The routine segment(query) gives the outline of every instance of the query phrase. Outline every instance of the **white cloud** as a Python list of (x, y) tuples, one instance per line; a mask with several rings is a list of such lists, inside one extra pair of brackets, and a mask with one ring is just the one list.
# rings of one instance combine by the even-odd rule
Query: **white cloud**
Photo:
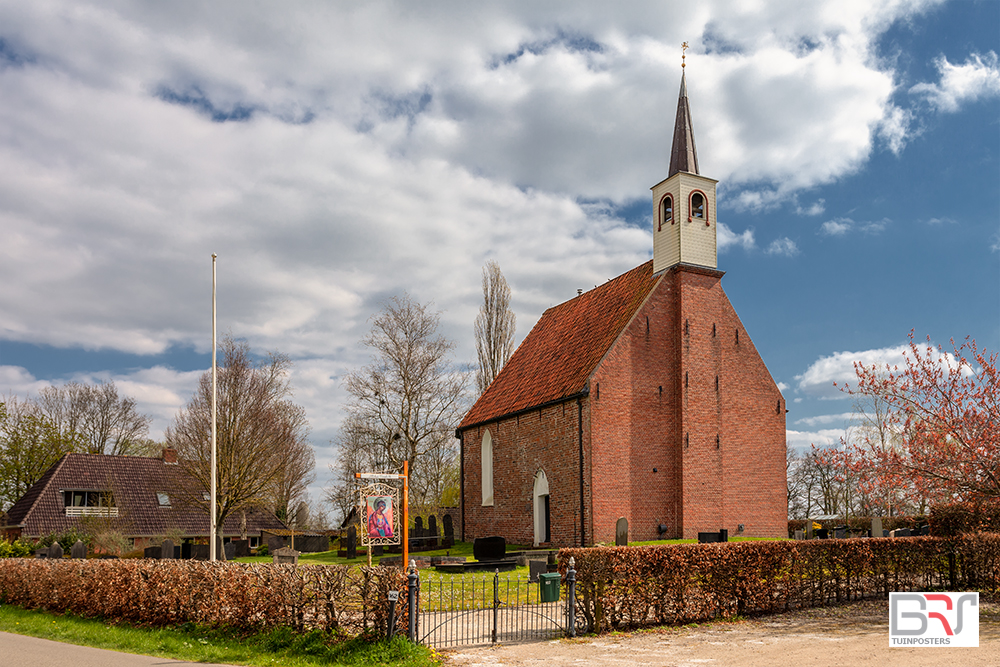
[(825, 235), (830, 236), (844, 236), (850, 232), (857, 232), (868, 235), (877, 234), (881, 232), (892, 222), (886, 218), (878, 221), (864, 221), (858, 222), (846, 217), (842, 217), (831, 220), (825, 222), (821, 225), (820, 232)]
[(717, 232), (717, 243), (719, 253), (724, 252), (733, 247), (741, 247), (746, 251), (750, 251), (756, 247), (753, 229), (746, 229), (740, 234), (735, 234), (726, 224), (719, 222)]
[(796, 213), (800, 215), (813, 216), (822, 215), (825, 211), (825, 200), (821, 198), (812, 204), (806, 207), (796, 205)]
[(937, 59), (936, 64), (941, 77), (940, 83), (919, 83), (910, 88), (910, 93), (925, 97), (932, 106), (941, 112), (952, 113), (958, 111), (962, 104), (985, 98), (1000, 96), (1000, 66), (997, 54), (991, 51), (983, 55), (974, 52), (962, 65), (954, 65), (944, 56)]
[(843, 413), (827, 415), (822, 415), (798, 419), (794, 423), (809, 427), (813, 427), (822, 425), (837, 424), (845, 424), (851, 421), (855, 417), (854, 413)]
[(791, 239), (787, 237), (782, 237), (771, 242), (765, 252), (770, 255), (777, 255), (791, 257), (800, 253), (796, 243)]
[(838, 352), (826, 357), (822, 357), (815, 362), (803, 373), (794, 377), (798, 382), (797, 390), (814, 398), (834, 399), (847, 398), (847, 394), (834, 387), (835, 382), (839, 387), (848, 384), (853, 385), (856, 379), (855, 364), (896, 367), (904, 364), (903, 352), (909, 349), (907, 345), (853, 352)]
[(823, 429), (816, 431), (801, 431), (786, 429), (786, 441), (787, 445), (806, 452), (810, 451), (812, 445), (822, 448), (830, 447), (839, 445), (841, 439), (846, 433), (846, 429)]

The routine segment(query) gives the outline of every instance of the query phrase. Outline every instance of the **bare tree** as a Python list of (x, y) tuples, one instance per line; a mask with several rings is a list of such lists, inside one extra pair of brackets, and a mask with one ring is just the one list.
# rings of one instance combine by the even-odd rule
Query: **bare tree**
[(148, 447), (147, 435), (151, 417), (138, 413), (134, 398), (119, 395), (113, 380), (93, 386), (76, 383), (69, 383), (61, 387), (51, 386), (41, 390), (35, 402), (41, 414), (56, 427), (63, 438), (75, 438), (80, 453), (118, 455), (135, 455), (145, 453)]
[(476, 376), (477, 389), (480, 395), (485, 392), (512, 354), (516, 322), (516, 316), (510, 308), (511, 291), (498, 263), (494, 260), (489, 260), (484, 267), (482, 282), (484, 302), (480, 309), (474, 326), (479, 366)]
[(409, 463), (411, 500), (416, 507), (437, 505), (439, 460), (453, 460), (457, 448), (453, 433), (465, 407), (466, 375), (452, 367), (449, 359), (454, 344), (438, 334), (439, 315), (404, 295), (388, 300), (363, 342), (373, 353), (372, 363), (349, 374), (344, 382), (352, 400), (336, 443), (339, 447), (339, 460), (333, 471), (335, 478), (326, 498), (346, 516), (353, 504), (354, 473), (366, 469), (379, 471), (400, 470), (404, 460)]
[[(265, 361), (255, 363), (246, 342), (226, 338), (220, 343), (223, 361), (218, 373), (217, 428), (218, 463), (216, 528), (220, 531), (227, 516), (257, 508), (266, 508), (274, 499), (274, 489), (283, 476), (290, 476), (284, 481), (292, 490), (300, 480), (293, 479), (287, 464), (290, 454), (308, 447), (306, 439), (309, 430), (304, 409), (290, 401), (291, 391), (288, 376), (291, 363), (285, 355), (271, 353)], [(166, 433), (166, 443), (178, 451), (180, 461), (194, 483), (187, 501), (208, 511), (209, 503), (206, 492), (210, 487), (211, 411), (211, 372), (202, 376), (197, 392)]]
[(296, 513), (298, 507), (308, 504), (308, 486), (315, 478), (315, 457), (311, 446), (304, 439), (290, 443), (285, 456), (284, 465), (275, 479), (272, 489), (272, 506), (277, 517), (285, 522)]

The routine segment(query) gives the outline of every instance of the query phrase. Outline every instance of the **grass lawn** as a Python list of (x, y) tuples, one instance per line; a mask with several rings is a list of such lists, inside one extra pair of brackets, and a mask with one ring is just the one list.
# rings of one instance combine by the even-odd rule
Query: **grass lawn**
[(357, 639), (330, 638), (319, 631), (299, 636), (284, 628), (257, 635), (243, 636), (216, 630), (186, 626), (160, 629), (148, 629), (106, 624), (100, 620), (25, 610), (7, 605), (0, 605), (0, 630), (73, 644), (194, 662), (208, 662), (255, 666), (281, 665), (291, 667), (338, 666), (432, 667), (440, 663), (432, 649), (410, 643), (399, 636), (392, 641), (379, 640), (374, 642)]

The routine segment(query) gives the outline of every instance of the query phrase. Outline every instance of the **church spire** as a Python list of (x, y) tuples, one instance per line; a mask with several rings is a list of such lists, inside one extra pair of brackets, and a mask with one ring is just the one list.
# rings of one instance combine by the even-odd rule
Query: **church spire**
[[(668, 174), (668, 178), (680, 171), (698, 174), (699, 172), (692, 120), (689, 106), (684, 71), (685, 65), (682, 61), (682, 78), (680, 88)], [(682, 48), (687, 49), (686, 41)]]

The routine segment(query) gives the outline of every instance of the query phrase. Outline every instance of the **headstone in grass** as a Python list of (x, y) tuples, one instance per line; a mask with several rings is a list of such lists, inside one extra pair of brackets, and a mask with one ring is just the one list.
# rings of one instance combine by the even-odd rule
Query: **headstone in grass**
[(437, 548), (438, 529), (436, 515), (430, 515), (428, 518), (427, 531), (427, 535), (430, 539), (432, 546)]
[(504, 537), (500, 536), (491, 536), (493, 537), (477, 538), (474, 541), (474, 560), (481, 561), (499, 560), (504, 558), (506, 553), (506, 542)]
[(423, 517), (417, 516), (414, 521), (414, 529), (412, 537), (421, 538), (425, 536), (424, 533)]
[(298, 558), (301, 553), (289, 547), (282, 547), (273, 552), (272, 556), (274, 564), (290, 564), (297, 565)]
[(77, 540), (74, 544), (71, 549), (71, 558), (76, 559), (85, 559), (87, 555), (87, 549), (85, 544), (81, 540)]
[(357, 526), (352, 524), (347, 530), (346, 547), (346, 556), (349, 560), (357, 557)]
[(380, 557), (384, 555), (384, 546), (380, 545), (372, 546), (372, 557)]
[(628, 522), (625, 517), (621, 517), (617, 520), (616, 527), (616, 546), (628, 546)]
[(58, 542), (53, 542), (49, 548), (48, 557), (54, 559), (61, 559), (63, 556), (63, 550), (61, 546)]
[(159, 558), (164, 559), (174, 559), (174, 544), (172, 540), (168, 538), (164, 540), (161, 546), (161, 550)]
[(232, 542), (224, 543), (222, 552), (223, 552), (226, 561), (230, 561), (235, 557), (236, 545)]
[(871, 523), (871, 537), (882, 537), (883, 533), (882, 521), (880, 517), (873, 517)]
[(538, 575), (541, 573), (548, 573), (547, 562), (543, 560), (528, 560), (529, 574), (529, 580), (534, 583), (539, 582)]
[(805, 536), (805, 531), (801, 529), (798, 529), (794, 531), (794, 539), (797, 540), (804, 540)]
[(450, 514), (445, 514), (442, 521), (444, 538), (444, 548), (448, 549), (454, 546), (454, 527), (452, 518)]

